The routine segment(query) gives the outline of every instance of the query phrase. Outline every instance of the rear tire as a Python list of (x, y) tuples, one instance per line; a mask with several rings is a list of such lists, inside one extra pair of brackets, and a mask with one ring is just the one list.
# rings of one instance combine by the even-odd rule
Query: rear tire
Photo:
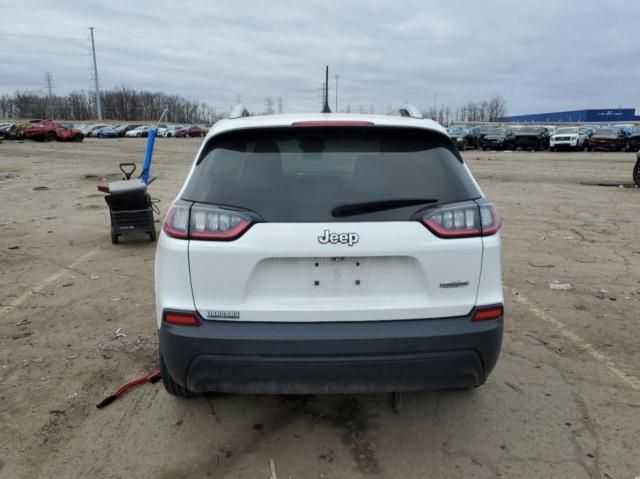
[(634, 167), (633, 172), (633, 179), (636, 186), (640, 188), (640, 161), (637, 161)]
[(187, 389), (187, 388), (181, 386), (174, 381), (167, 369), (161, 354), (160, 355), (160, 366), (162, 381), (166, 391), (171, 395), (182, 398), (191, 398), (196, 397), (196, 393)]
[(55, 133), (55, 132), (50, 131), (46, 136), (46, 141), (56, 141), (57, 137)]
[(119, 235), (112, 231), (111, 234), (111, 240), (112, 244), (113, 244), (117, 245), (119, 242)]
[(155, 229), (155, 227), (153, 230), (149, 231), (149, 233), (148, 234), (151, 242), (155, 242), (157, 239), (157, 233)]

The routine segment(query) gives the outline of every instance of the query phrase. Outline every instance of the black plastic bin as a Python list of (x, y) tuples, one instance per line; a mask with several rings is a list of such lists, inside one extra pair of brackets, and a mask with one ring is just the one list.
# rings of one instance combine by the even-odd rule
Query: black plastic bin
[(132, 235), (147, 234), (151, 241), (155, 241), (157, 237), (154, 221), (154, 216), (153, 205), (149, 194), (146, 191), (128, 194), (112, 194), (105, 196), (105, 200), (109, 207), (111, 220), (111, 238), (113, 244), (118, 244), (120, 235)]

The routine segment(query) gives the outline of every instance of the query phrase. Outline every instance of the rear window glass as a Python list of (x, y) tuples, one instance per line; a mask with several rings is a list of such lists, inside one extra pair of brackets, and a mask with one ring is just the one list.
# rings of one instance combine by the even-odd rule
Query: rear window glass
[(332, 210), (339, 205), (399, 199), (431, 198), (442, 204), (478, 198), (480, 193), (464, 165), (452, 148), (450, 139), (442, 135), (418, 129), (379, 127), (287, 127), (282, 128), (239, 130), (215, 136), (203, 151), (182, 197), (187, 200), (251, 210), (267, 221), (284, 222), (407, 220), (423, 206), (413, 206), (341, 218), (332, 217)]

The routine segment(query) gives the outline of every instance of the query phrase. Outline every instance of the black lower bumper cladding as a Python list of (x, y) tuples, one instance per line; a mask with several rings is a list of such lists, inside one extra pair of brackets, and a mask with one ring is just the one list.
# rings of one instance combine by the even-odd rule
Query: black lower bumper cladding
[(503, 318), (475, 322), (468, 316), (453, 318), (341, 323), (268, 323), (202, 320), (201, 327), (185, 327), (163, 324), (159, 333), (161, 354), (173, 380), (192, 391), (200, 393), (210, 391), (259, 394), (302, 394), (410, 391), (473, 387), (483, 383), (495, 365), (502, 346)]

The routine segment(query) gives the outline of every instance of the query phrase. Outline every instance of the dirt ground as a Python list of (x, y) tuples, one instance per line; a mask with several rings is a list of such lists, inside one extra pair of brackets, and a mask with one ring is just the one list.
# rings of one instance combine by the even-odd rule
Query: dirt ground
[[(157, 366), (153, 287), (154, 244), (145, 241), (110, 244), (108, 210), (95, 185), (102, 178), (115, 178), (119, 161), (142, 161), (145, 140), (87, 140), (83, 143), (2, 143), (0, 147), (0, 478), (270, 478), (272, 460), (278, 478), (346, 478), (367, 476), (386, 478), (632, 478), (640, 475), (640, 243), (640, 190), (625, 188), (580, 185), (582, 181), (629, 183), (635, 156), (627, 153), (527, 153), (465, 152), (468, 165), (503, 217), (503, 256), (506, 326), (502, 355), (487, 384), (473, 391), (405, 394), (399, 415), (390, 408), (390, 395), (294, 397), (252, 396), (212, 396), (180, 401), (166, 394), (161, 384), (143, 385), (101, 411), (94, 406), (121, 385)], [(158, 139), (153, 172), (159, 179), (149, 187), (163, 214), (185, 176), (201, 140)], [(570, 290), (550, 289), (553, 282), (572, 284)], [(126, 336), (114, 335), (120, 327)]]

